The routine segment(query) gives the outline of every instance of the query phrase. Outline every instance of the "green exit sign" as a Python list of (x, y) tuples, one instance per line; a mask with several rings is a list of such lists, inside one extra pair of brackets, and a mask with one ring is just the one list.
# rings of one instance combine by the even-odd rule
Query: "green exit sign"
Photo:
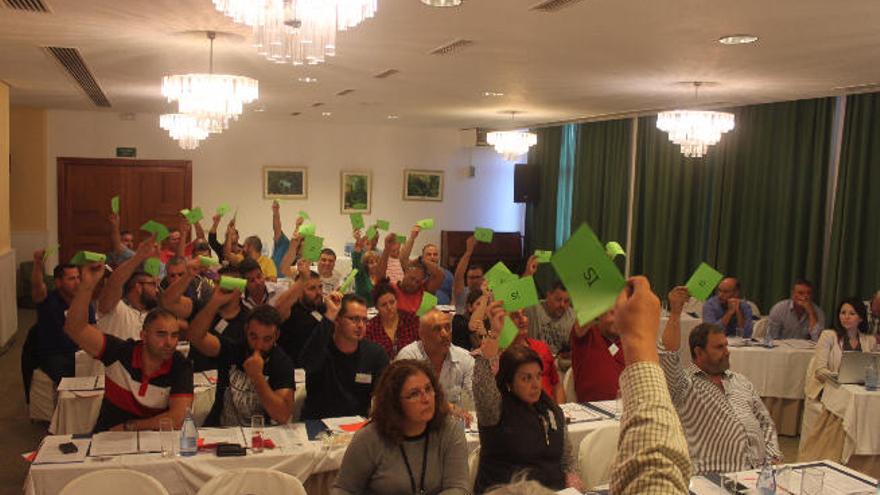
[(135, 147), (116, 147), (116, 157), (125, 157), (132, 158), (136, 157), (137, 152)]

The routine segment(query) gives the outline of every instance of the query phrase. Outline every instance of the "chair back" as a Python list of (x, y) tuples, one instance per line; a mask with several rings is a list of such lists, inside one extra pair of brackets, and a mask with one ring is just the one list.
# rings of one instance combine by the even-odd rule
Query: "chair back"
[(48, 375), (41, 369), (38, 368), (33, 371), (29, 392), (28, 411), (30, 419), (34, 421), (40, 421), (51, 422), (57, 401), (57, 396), (56, 385)]
[(761, 315), (758, 305), (754, 302), (749, 300), (746, 300), (746, 302), (749, 306), (752, 312), (753, 317), (760, 317)]
[(578, 458), (579, 472), (585, 488), (590, 489), (597, 486), (607, 484), (610, 480), (611, 469), (616, 453), (620, 427), (618, 423), (610, 423), (595, 430), (584, 437), (580, 444)]
[(469, 485), (472, 492), (476, 478), (478, 471), (480, 456), (480, 446), (478, 445), (468, 456), (469, 481)]
[(566, 371), (564, 376), (563, 383), (566, 402), (578, 402), (578, 400), (574, 383), (573, 366)]
[(286, 495), (307, 495), (302, 483), (296, 477), (275, 470), (263, 468), (243, 468), (224, 472), (213, 477), (198, 490), (197, 495), (273, 495), (282, 493)]
[(769, 322), (769, 317), (764, 317), (755, 322), (753, 327), (752, 338), (758, 341), (762, 341), (767, 331)]
[(168, 495), (168, 491), (154, 478), (143, 473), (128, 469), (101, 469), (80, 476), (71, 481), (60, 491), (58, 495), (79, 495), (83, 494), (94, 495), (108, 495), (117, 494), (124, 490), (126, 495)]
[(28, 331), (22, 349), (20, 365), (26, 403), (29, 403), (29, 395), (33, 372), (39, 367), (39, 363), (37, 353), (39, 344), (38, 325), (34, 324)]

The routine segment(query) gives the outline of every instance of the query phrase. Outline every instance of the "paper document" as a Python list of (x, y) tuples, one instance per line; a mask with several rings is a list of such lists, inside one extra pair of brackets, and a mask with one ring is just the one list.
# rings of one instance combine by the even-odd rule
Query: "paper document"
[(208, 371), (198, 372), (194, 373), (194, 387), (200, 387), (209, 388), (215, 386), (217, 381), (217, 370), (206, 370)]
[(589, 408), (579, 403), (565, 403), (559, 405), (568, 423), (574, 423), (594, 421), (609, 419), (607, 416), (598, 411)]
[(85, 376), (83, 377), (63, 377), (60, 382), (57, 388), (58, 391), (86, 391), (102, 389), (103, 387), (103, 376), (100, 377), (100, 388), (99, 385), (99, 376)]
[(138, 449), (140, 453), (157, 452), (161, 452), (161, 448), (160, 431), (149, 431), (145, 430), (143, 431), (138, 431)]
[[(83, 439), (72, 439), (72, 435), (59, 435), (55, 436), (46, 436), (43, 440), (35, 459), (32, 464), (45, 464), (64, 463), (83, 462), (89, 450), (91, 440), (87, 438)], [(78, 450), (77, 452), (69, 454), (62, 453), (59, 446), (70, 441), (75, 444)]]
[(329, 429), (335, 433), (342, 433), (346, 431), (341, 426), (361, 423), (366, 420), (361, 416), (347, 416), (349, 417), (327, 418), (322, 419), (322, 421), (327, 427)]
[(305, 423), (289, 423), (284, 426), (283, 434), (287, 437), (287, 444), (292, 447), (302, 446), (308, 443), (308, 434)]
[(619, 409), (617, 400), (607, 400), (605, 401), (597, 401), (588, 403), (592, 406), (608, 413), (615, 416), (615, 417), (619, 417), (621, 412)]
[(108, 456), (138, 453), (138, 437), (137, 432), (113, 431), (106, 431), (93, 435), (89, 456), (93, 457), (104, 456)]
[(204, 444), (210, 444), (225, 443), (238, 444), (244, 447), (248, 446), (250, 442), (246, 442), (241, 427), (231, 427), (229, 428), (200, 428), (198, 431), (200, 440), (201, 439)]

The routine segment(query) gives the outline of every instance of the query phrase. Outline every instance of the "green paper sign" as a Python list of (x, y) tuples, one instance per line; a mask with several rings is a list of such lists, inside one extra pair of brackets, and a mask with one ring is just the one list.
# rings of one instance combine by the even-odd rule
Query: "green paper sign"
[(303, 257), (310, 261), (317, 261), (320, 257), (321, 250), (323, 249), (323, 238), (313, 235), (307, 235), (305, 239), (303, 250)]
[(106, 259), (106, 255), (99, 253), (87, 251), (78, 251), (70, 261), (70, 264), (81, 266), (89, 263), (98, 262), (104, 262)]
[(606, 248), (606, 253), (609, 258), (613, 260), (618, 256), (626, 256), (626, 254), (622, 247), (619, 243), (614, 241), (611, 241), (606, 244), (605, 250)]
[(44, 262), (51, 256), (58, 252), (60, 245), (56, 244), (55, 246), (49, 247), (44, 251), (43, 260)]
[(430, 230), (434, 228), (434, 219), (432, 218), (427, 218), (425, 219), (419, 220), (417, 221), (417, 225), (423, 230)]
[(310, 220), (309, 214), (305, 211), (304, 210), (300, 210), (297, 215), (305, 220)]
[(397, 242), (401, 244), (405, 244), (407, 241), (407, 237), (402, 235), (397, 235), (396, 238)]
[(342, 293), (346, 293), (354, 280), (358, 272), (358, 268), (354, 268), (347, 276), (338, 290)]
[(474, 231), (474, 235), (475, 239), (479, 242), (488, 243), (492, 243), (494, 233), (492, 229), (487, 228), (477, 227)]
[(141, 226), (141, 230), (143, 230), (156, 235), (156, 242), (161, 242), (168, 237), (170, 233), (167, 227), (160, 223), (153, 220), (150, 220)]
[(534, 282), (533, 277), (529, 276), (495, 286), (493, 290), (494, 299), (504, 301), (504, 309), (509, 312), (536, 305), (539, 303), (539, 297)]
[(233, 277), (225, 276), (221, 276), (219, 284), (220, 288), (225, 290), (230, 291), (238, 290), (243, 293), (245, 292), (247, 282), (245, 279)]
[(219, 206), (216, 211), (217, 215), (221, 216), (222, 217), (223, 216), (231, 210), (230, 205), (226, 203), (224, 203)]
[(377, 220), (376, 226), (378, 230), (382, 230), (387, 231), (390, 229), (390, 222), (386, 220), (380, 220)]
[(365, 234), (366, 238), (370, 240), (374, 239), (378, 234), (377, 228), (374, 226), (370, 226), (367, 230)]
[(504, 325), (498, 338), (499, 347), (503, 349), (509, 347), (519, 334), (519, 330), (510, 318), (509, 316), (504, 316)]
[(200, 207), (198, 207), (191, 210), (187, 209), (181, 210), (181, 214), (188, 220), (189, 224), (194, 224), (204, 218), (203, 212)]
[(584, 324), (592, 320), (612, 307), (626, 283), (615, 264), (607, 255), (604, 248), (588, 225), (583, 224), (551, 258), (552, 265), (567, 289), (580, 324)]
[(299, 234), (302, 236), (311, 236), (315, 235), (316, 227), (313, 223), (308, 222), (302, 224), (299, 229)]
[(550, 263), (552, 255), (552, 251), (546, 250), (535, 250), (534, 255), (538, 263)]
[(161, 259), (153, 257), (144, 261), (143, 266), (143, 270), (148, 274), (154, 277), (158, 277), (161, 271)]
[(209, 267), (219, 265), (219, 261), (215, 258), (206, 256), (199, 256), (199, 261), (201, 266), (205, 267)]
[(429, 292), (424, 291), (420, 306), (415, 314), (420, 317), (436, 307), (438, 301), (437, 297)]
[(117, 215), (120, 211), (120, 198), (118, 195), (111, 198), (111, 212)]
[(711, 294), (715, 288), (722, 279), (723, 275), (709, 265), (703, 262), (698, 267), (686, 284), (688, 290), (691, 296), (701, 301), (705, 301)]
[(364, 216), (360, 213), (349, 214), (351, 225), (353, 230), (357, 230), (365, 228), (365, 223), (363, 217)]
[(497, 262), (485, 275), (485, 279), (494, 293), (494, 287), (516, 280), (520, 277), (510, 271), (503, 262)]

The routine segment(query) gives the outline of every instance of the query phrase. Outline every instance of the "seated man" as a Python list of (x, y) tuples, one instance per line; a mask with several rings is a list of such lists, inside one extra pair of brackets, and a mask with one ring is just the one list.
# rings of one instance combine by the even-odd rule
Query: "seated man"
[(151, 236), (140, 243), (134, 255), (116, 268), (109, 277), (99, 295), (97, 317), (97, 326), (102, 332), (124, 339), (136, 339), (140, 334), (143, 327), (145, 318), (150, 310), (158, 305), (158, 281), (156, 277), (139, 270), (143, 262), (156, 254), (155, 236)]
[(92, 263), (82, 268), (82, 280), (71, 303), (64, 329), (68, 336), (88, 354), (105, 364), (105, 392), (95, 431), (116, 430), (134, 431), (139, 430), (158, 430), (160, 418), (171, 418), (175, 428), (179, 428), (193, 400), (193, 373), (191, 365), (176, 349), (179, 333), (177, 318), (165, 309), (153, 309), (146, 315), (141, 332), (141, 340), (122, 340), (114, 336), (105, 334), (88, 322), (88, 309), (94, 290), (103, 275), (104, 263)]
[(272, 282), (267, 282), (261, 267), (254, 259), (246, 258), (238, 266), (238, 270), (242, 278), (247, 280), (246, 290), (243, 296), (243, 304), (248, 310), (260, 305), (273, 305), (277, 298), (280, 296), (281, 292), (277, 290), (277, 285)]
[(213, 290), (211, 282), (201, 274), (201, 266), (198, 259), (187, 259), (177, 256), (173, 256), (166, 265), (165, 276), (160, 284), (161, 291), (160, 302), (163, 308), (168, 309), (177, 315), (180, 319), (189, 320), (205, 306), (210, 298)]
[(300, 353), (299, 360), (305, 369), (307, 394), (302, 415), (302, 419), (316, 419), (356, 415), (367, 416), (369, 412), (372, 392), (389, 361), (386, 353), (380, 345), (365, 339), (367, 318), (366, 303), (363, 298), (350, 294), (343, 297), (337, 292), (325, 298), (326, 312), (320, 323)]
[(680, 321), (682, 309), (689, 296), (686, 287), (676, 287), (669, 294), (670, 315), (662, 339), (665, 351), (660, 353), (660, 360), (672, 400), (682, 423), (696, 474), (717, 472), (722, 473), (760, 468), (766, 463), (781, 462), (782, 456), (773, 421), (751, 382), (741, 374), (729, 370), (729, 353), (724, 328), (703, 322), (692, 330), (688, 339), (693, 364), (684, 370), (678, 352), (680, 344)]
[(474, 360), (467, 350), (451, 344), (451, 325), (449, 315), (434, 309), (420, 317), (419, 334), (420, 340), (411, 343), (399, 351), (395, 359), (416, 359), (430, 362), (451, 406), (453, 412), (460, 416), (466, 416), (472, 407), (472, 384)]
[(575, 324), (571, 332), (571, 345), (572, 369), (576, 398), (566, 397), (568, 401), (586, 402), (616, 399), (618, 394), (619, 378), (625, 367), (625, 358), (615, 323), (614, 309), (604, 312), (596, 321), (584, 326)]
[(743, 338), (750, 338), (753, 330), (753, 317), (751, 308), (747, 301), (740, 298), (740, 283), (735, 277), (727, 277), (720, 282), (715, 295), (709, 298), (704, 305), (702, 317), (704, 322), (718, 325), (724, 328), (727, 336), (736, 336), (739, 329)]
[(282, 317), (273, 306), (263, 305), (253, 308), (248, 315), (245, 324), (245, 342), (237, 342), (224, 335), (216, 335), (209, 332), (210, 325), (221, 308), (239, 299), (240, 295), (237, 290), (230, 292), (218, 288), (214, 293), (210, 301), (192, 322), (188, 334), (192, 346), (204, 355), (217, 359), (218, 379), (214, 405), (206, 421), (206, 425), (233, 426), (249, 426), (253, 414), (263, 414), (280, 424), (288, 423), (292, 413), (295, 386), (293, 362), (276, 344)]
[[(53, 271), (54, 290), (49, 291), (44, 281), (44, 250), (34, 252), (31, 282), (31, 295), (37, 310), (37, 329), (38, 343), (36, 356), (38, 367), (50, 377), (56, 384), (64, 377), (71, 377), (75, 375), (75, 352), (80, 348), (64, 333), (64, 326), (68, 309), (80, 282), (80, 270), (76, 265), (57, 265)], [(88, 323), (95, 324), (94, 309), (89, 305)]]
[(572, 329), (576, 322), (575, 312), (572, 308), (569, 295), (565, 287), (561, 282), (556, 281), (547, 292), (544, 299), (537, 305), (526, 308), (525, 312), (529, 321), (529, 335), (536, 339), (546, 342), (554, 356), (561, 354), (566, 357), (569, 351), (570, 335)]
[(821, 308), (812, 302), (812, 284), (804, 279), (797, 279), (792, 286), (791, 297), (775, 304), (770, 310), (767, 331), (774, 339), (811, 339), (815, 342), (825, 326), (824, 314)]

